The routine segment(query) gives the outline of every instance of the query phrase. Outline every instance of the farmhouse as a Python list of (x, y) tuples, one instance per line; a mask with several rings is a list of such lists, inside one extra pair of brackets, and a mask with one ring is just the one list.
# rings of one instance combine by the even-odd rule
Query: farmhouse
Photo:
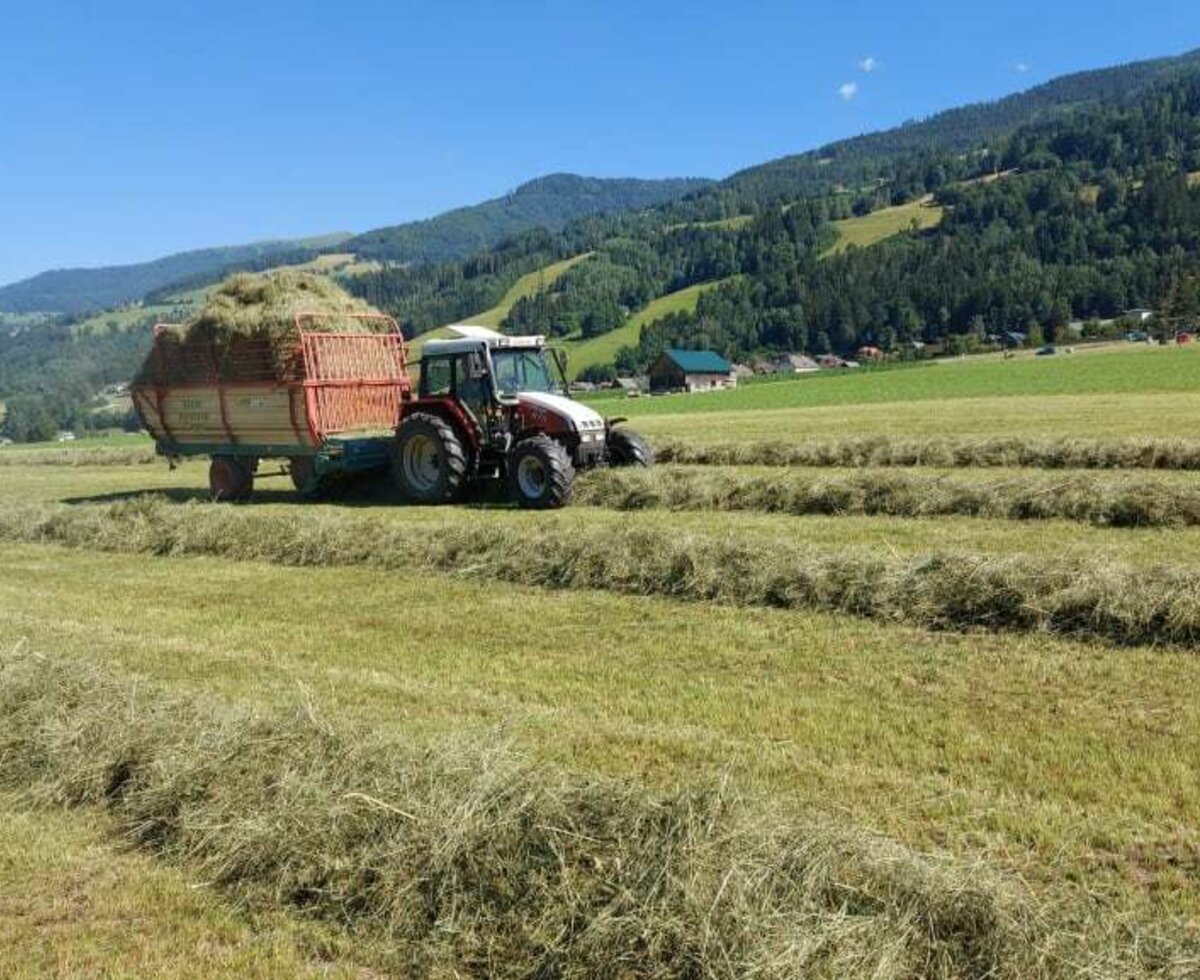
[(792, 373), (797, 374), (814, 373), (820, 370), (820, 365), (812, 358), (803, 354), (782, 354), (775, 361), (776, 370), (781, 373)]
[(726, 359), (711, 351), (697, 351), (670, 349), (663, 352), (651, 365), (648, 373), (651, 392), (710, 390), (736, 386), (736, 376), (731, 365)]

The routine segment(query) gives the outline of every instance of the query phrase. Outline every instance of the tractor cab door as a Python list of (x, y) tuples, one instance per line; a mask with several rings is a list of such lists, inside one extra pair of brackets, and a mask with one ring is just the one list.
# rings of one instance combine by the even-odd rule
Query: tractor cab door
[(491, 376), (488, 371), (486, 358), (479, 352), (465, 353), (454, 357), (454, 382), (456, 398), (476, 423), (482, 435), (485, 443), (490, 441), (489, 421), (492, 415), (490, 411), (494, 400)]
[(489, 407), (493, 401), (491, 379), (487, 369), (487, 362), (481, 352), (462, 353), (423, 357), (421, 365), (420, 396), (424, 398), (452, 400), (475, 427), (481, 443), (486, 444), (491, 440)]

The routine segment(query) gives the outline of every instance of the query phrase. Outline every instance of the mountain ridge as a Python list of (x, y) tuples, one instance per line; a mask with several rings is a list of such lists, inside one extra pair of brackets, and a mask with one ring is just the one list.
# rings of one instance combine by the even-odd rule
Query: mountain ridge
[(52, 269), (0, 287), (0, 312), (17, 313), (47, 312), (73, 314), (103, 310), (140, 300), (148, 293), (206, 270), (309, 253), (315, 254), (350, 238), (349, 231), (295, 239), (270, 239), (239, 245), (218, 246), (181, 251), (145, 262), (93, 267), (72, 267)]
[(451, 261), (493, 246), (518, 233), (538, 226), (557, 232), (574, 219), (591, 215), (640, 210), (677, 199), (716, 183), (708, 178), (597, 178), (565, 173), (551, 173), (528, 180), (509, 193), (471, 205), (455, 208), (431, 218), (372, 229), (343, 243), (343, 247), (367, 260), (375, 259), (403, 263)]
[(146, 262), (86, 268), (51, 269), (0, 287), (0, 313), (92, 313), (142, 300), (145, 296), (179, 284), (213, 280), (238, 269), (253, 270), (267, 264), (293, 264), (334, 249), (353, 251), (364, 259), (404, 263), (466, 258), (469, 253), (494, 246), (510, 236), (537, 227), (559, 230), (576, 217), (641, 209), (666, 202), (714, 183), (709, 178), (598, 178), (562, 173), (553, 173), (533, 178), (503, 196), (453, 209), (427, 219), (376, 228), (358, 235), (348, 232), (294, 240), (284, 239), (189, 250)]

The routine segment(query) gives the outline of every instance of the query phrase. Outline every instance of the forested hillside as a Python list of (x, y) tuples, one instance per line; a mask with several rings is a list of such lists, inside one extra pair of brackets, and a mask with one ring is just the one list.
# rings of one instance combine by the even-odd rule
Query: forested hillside
[(346, 233), (308, 239), (261, 242), (247, 245), (212, 248), (174, 254), (151, 262), (95, 268), (54, 270), (0, 288), (0, 312), (45, 312), (74, 314), (102, 310), (141, 300), (154, 291), (198, 278), (218, 278), (228, 270), (303, 261), (346, 239)]
[[(866, 342), (892, 350), (908, 341), (968, 340), (1007, 330), (1036, 331), (1051, 339), (1071, 319), (1110, 318), (1131, 307), (1167, 305), (1181, 317), (1190, 309), (1200, 258), (1200, 188), (1189, 186), (1188, 172), (1200, 171), (1200, 73), (1153, 84), (1136, 99), (1124, 98), (1030, 125), (964, 153), (922, 152), (876, 166), (877, 178), (855, 191), (791, 198), (741, 220), (680, 221), (676, 204), (645, 214), (575, 221), (559, 234), (528, 235), (463, 263), (408, 270), (389, 269), (357, 280), (354, 288), (395, 312), (412, 334), (489, 307), (518, 276), (553, 260), (591, 252), (548, 288), (519, 300), (503, 323), (506, 329), (585, 339), (602, 336), (630, 321), (650, 300), (698, 283), (729, 281), (705, 293), (696, 307), (647, 325), (636, 348), (619, 351), (620, 367), (632, 371), (669, 345), (713, 347), (735, 358), (772, 350), (849, 351)], [(868, 248), (838, 247), (838, 220), (927, 198), (928, 219)]]
[(0, 323), (0, 398), (7, 409), (0, 434), (18, 441), (34, 441), (52, 438), (59, 429), (79, 430), (119, 425), (125, 420), (121, 417), (94, 413), (99, 390), (105, 385), (129, 380), (150, 342), (150, 327), (133, 330), (107, 331), (79, 338), (71, 327), (53, 323), (32, 328), (10, 328)]
[(714, 346), (732, 355), (775, 349), (848, 352), (864, 342), (890, 349), (905, 341), (979, 337), (1005, 330), (1036, 331), (1053, 340), (1070, 319), (1111, 318), (1132, 307), (1160, 308), (1185, 321), (1197, 312), (1197, 276), (1200, 271), (1200, 188), (1189, 187), (1188, 172), (1200, 169), (1200, 75), (1156, 88), (1133, 106), (1090, 110), (1050, 123), (1023, 129), (992, 149), (1011, 173), (1000, 180), (941, 183), (939, 173), (927, 185), (946, 212), (937, 229), (905, 235), (823, 260), (776, 216), (765, 215), (738, 235), (742, 240), (759, 242), (758, 256), (741, 269), (745, 276), (703, 297), (694, 314), (675, 316), (642, 332), (640, 359), (650, 357), (665, 345)]
[[(1180, 56), (1144, 61), (1063, 76), (1033, 88), (993, 102), (962, 106), (888, 130), (840, 141), (809, 152), (781, 158), (740, 171), (690, 199), (678, 210), (693, 218), (714, 219), (757, 210), (796, 197), (817, 196), (844, 189), (855, 190), (869, 186), (878, 179), (887, 179), (900, 161), (975, 151), (1020, 127), (1054, 119), (1079, 110), (1102, 105), (1129, 105), (1153, 86), (1200, 71), (1200, 49)], [(1000, 165), (994, 158), (990, 162), (993, 169)]]
[(342, 246), (363, 258), (402, 263), (436, 262), (459, 259), (535, 227), (557, 232), (573, 220), (588, 215), (642, 210), (683, 196), (713, 183), (704, 179), (678, 179), (652, 180), (591, 178), (568, 174), (553, 174), (530, 181), (503, 197), (447, 212), (432, 219), (377, 229), (351, 239)]

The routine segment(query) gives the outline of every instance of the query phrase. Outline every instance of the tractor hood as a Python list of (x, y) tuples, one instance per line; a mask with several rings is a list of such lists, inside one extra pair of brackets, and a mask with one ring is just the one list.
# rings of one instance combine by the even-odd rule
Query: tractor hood
[(561, 395), (538, 392), (520, 392), (517, 396), (522, 409), (550, 413), (568, 422), (573, 429), (580, 432), (604, 429), (604, 421), (602, 416), (584, 404)]

